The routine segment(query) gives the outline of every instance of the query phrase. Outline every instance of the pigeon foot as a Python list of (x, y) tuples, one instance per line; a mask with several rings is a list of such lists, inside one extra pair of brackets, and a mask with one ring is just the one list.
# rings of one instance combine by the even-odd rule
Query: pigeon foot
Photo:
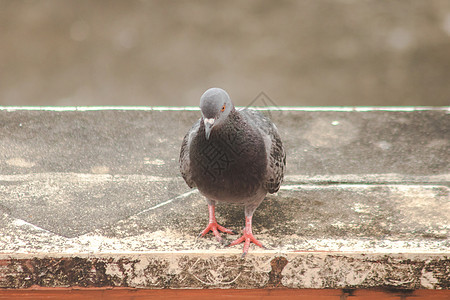
[(216, 219), (215, 216), (215, 205), (209, 204), (208, 203), (209, 217), (209, 223), (207, 227), (199, 234), (199, 238), (200, 236), (204, 237), (208, 232), (212, 231), (217, 240), (221, 243), (223, 243), (223, 239), (220, 235), (219, 231), (226, 233), (232, 234), (236, 234), (231, 230), (226, 228), (218, 224)]
[(254, 243), (256, 245), (265, 249), (267, 248), (260, 242), (255, 238), (252, 232), (252, 217), (250, 216), (251, 217), (246, 217), (246, 225), (243, 231), (243, 235), (239, 238), (227, 245), (229, 246), (233, 246), (241, 243), (244, 242), (244, 244), (242, 258), (244, 258), (248, 252), (250, 245), (250, 243)]
[(250, 243), (254, 243), (256, 245), (265, 249), (266, 249), (266, 247), (262, 245), (262, 243), (257, 240), (253, 235), (252, 233), (248, 234), (245, 233), (239, 238), (229, 244), (228, 246), (233, 246), (241, 243), (244, 242), (244, 244), (242, 258), (244, 258), (248, 252), (250, 245)]
[(218, 231), (230, 234), (236, 234), (231, 230), (226, 228), (220, 225), (216, 222), (210, 222), (208, 225), (199, 235), (200, 236), (204, 237), (208, 232), (212, 231), (217, 240), (221, 243), (223, 243), (223, 239)]

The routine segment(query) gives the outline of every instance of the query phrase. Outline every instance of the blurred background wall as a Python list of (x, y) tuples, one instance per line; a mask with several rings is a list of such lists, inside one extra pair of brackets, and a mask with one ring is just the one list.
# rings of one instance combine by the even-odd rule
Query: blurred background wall
[(262, 91), (279, 105), (450, 105), (450, 0), (385, 0), (233, 1), (182, 1), (42, 0), (0, 0), (0, 105), (197, 105), (203, 91), (213, 86), (225, 88), (237, 105), (246, 105)]

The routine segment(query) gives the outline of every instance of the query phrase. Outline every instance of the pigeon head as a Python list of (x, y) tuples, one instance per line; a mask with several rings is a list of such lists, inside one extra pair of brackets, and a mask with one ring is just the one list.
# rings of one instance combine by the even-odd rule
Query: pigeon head
[(209, 88), (201, 97), (200, 102), (200, 106), (202, 114), (202, 120), (205, 126), (205, 136), (208, 141), (212, 129), (219, 126), (224, 123), (228, 116), (234, 107), (227, 92), (222, 89), (218, 88)]

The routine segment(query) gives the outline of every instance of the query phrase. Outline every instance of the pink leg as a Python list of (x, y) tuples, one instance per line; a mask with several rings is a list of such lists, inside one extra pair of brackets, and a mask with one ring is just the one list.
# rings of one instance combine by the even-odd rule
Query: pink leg
[(201, 232), (199, 236), (204, 236), (210, 231), (212, 231), (216, 238), (219, 242), (222, 242), (222, 238), (219, 233), (219, 231), (226, 233), (233, 234), (235, 233), (231, 230), (226, 228), (218, 224), (215, 217), (215, 206), (213, 205), (208, 204), (209, 216), (209, 223), (207, 227)]
[(244, 257), (248, 252), (251, 241), (252, 242), (258, 246), (264, 248), (265, 248), (262, 244), (261, 242), (260, 242), (253, 236), (252, 231), (252, 216), (247, 216), (249, 217), (246, 217), (245, 227), (243, 231), (243, 235), (228, 245), (229, 246), (233, 246), (241, 243), (244, 242), (243, 253), (242, 257)]

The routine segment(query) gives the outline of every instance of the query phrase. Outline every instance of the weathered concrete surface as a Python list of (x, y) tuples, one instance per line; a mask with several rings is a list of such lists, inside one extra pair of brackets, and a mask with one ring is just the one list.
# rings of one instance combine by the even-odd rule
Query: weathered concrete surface
[(24, 255), (18, 255), (13, 259), (0, 260), (1, 287), (27, 288), (36, 285), (44, 287), (66, 287), (70, 286), (93, 287), (113, 286), (147, 288), (239, 288), (319, 288), (350, 289), (379, 287), (383, 288), (412, 290), (417, 289), (447, 289), (449, 284), (448, 269), (448, 256), (415, 254), (331, 253), (320, 252), (316, 253), (290, 253), (278, 254), (254, 253), (242, 261), (239, 254), (207, 253), (159, 253), (107, 255), (97, 253), (89, 255), (63, 256), (52, 254), (30, 258)]
[[(252, 247), (245, 261), (240, 260), (241, 247), (224, 248), (211, 237), (196, 238), (207, 222), (206, 203), (199, 193), (185, 185), (178, 172), (178, 153), (182, 137), (200, 113), (195, 110), (142, 109), (138, 110), (69, 110), (65, 111), (10, 109), (2, 108), (0, 112), (0, 287), (61, 286), (122, 286), (156, 288), (218, 287), (235, 288), (285, 287), (294, 288), (361, 288), (382, 287), (406, 289), (429, 289), (450, 288), (449, 194), (450, 176), (449, 108), (412, 111), (342, 111), (303, 109), (285, 109), (269, 112), (281, 133), (287, 149), (288, 163), (285, 183), (277, 194), (268, 196), (255, 213), (253, 230), (269, 250)], [(243, 225), (243, 207), (223, 204), (218, 206), (217, 215), (219, 222), (238, 231)]]

